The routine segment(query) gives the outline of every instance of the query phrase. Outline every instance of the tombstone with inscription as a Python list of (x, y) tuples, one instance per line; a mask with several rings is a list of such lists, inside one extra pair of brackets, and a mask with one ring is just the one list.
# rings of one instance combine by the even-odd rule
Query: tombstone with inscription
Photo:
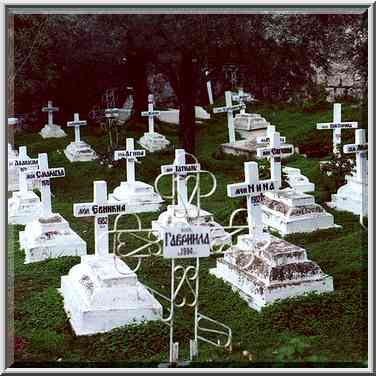
[(268, 147), (257, 148), (257, 154), (258, 158), (270, 158), (271, 168), (271, 179), (276, 182), (277, 187), (275, 192), (267, 192), (263, 201), (262, 207), (263, 213), (263, 223), (267, 226), (284, 236), (288, 234), (300, 232), (311, 232), (321, 229), (326, 229), (339, 226), (334, 224), (334, 216), (326, 212), (320, 205), (315, 203), (314, 197), (291, 188), (280, 189), (282, 180), (281, 165), (281, 158), (284, 153), (292, 153), (294, 148), (281, 146), (281, 139), (278, 132), (274, 132), (270, 137), (270, 143)]
[(286, 181), (289, 186), (294, 189), (298, 192), (304, 193), (309, 192), (314, 192), (315, 188), (315, 187), (314, 183), (311, 183), (307, 177), (302, 174), (300, 169), (291, 167), (283, 167), (282, 172), (287, 175), (286, 176)]
[(19, 154), (17, 158), (8, 162), (13, 165), (18, 170), (19, 180), (19, 191), (13, 192), (12, 196), (8, 201), (8, 224), (20, 224), (25, 225), (34, 219), (39, 217), (41, 213), (41, 203), (39, 197), (31, 190), (29, 190), (29, 185), (34, 185), (26, 180), (26, 173), (38, 169), (38, 159), (32, 159), (28, 157), (26, 145), (19, 148)]
[(53, 123), (53, 112), (59, 111), (59, 108), (53, 106), (52, 101), (48, 101), (48, 106), (42, 108), (42, 111), (48, 113), (48, 122), (40, 132), (40, 134), (44, 139), (47, 138), (56, 138), (65, 137), (66, 133), (62, 130), (60, 126)]
[(154, 97), (151, 93), (148, 97), (148, 111), (142, 112), (142, 116), (148, 116), (148, 131), (140, 138), (139, 143), (140, 145), (151, 153), (162, 150), (169, 146), (170, 142), (166, 138), (166, 137), (154, 131), (154, 117), (161, 115), (159, 111), (154, 110)]
[(67, 127), (74, 127), (75, 133), (75, 141), (70, 143), (66, 148), (64, 152), (66, 156), (70, 162), (82, 162), (94, 160), (97, 158), (96, 154), (92, 148), (86, 142), (81, 140), (80, 131), (80, 127), (87, 125), (87, 121), (79, 120), (79, 114), (75, 112), (74, 116), (74, 120), (67, 122)]
[(25, 230), (19, 233), (20, 248), (25, 251), (25, 263), (30, 263), (63, 256), (80, 256), (86, 254), (86, 242), (79, 237), (70, 227), (69, 224), (60, 214), (52, 212), (51, 199), (50, 179), (64, 177), (65, 173), (64, 168), (48, 168), (48, 157), (46, 153), (38, 154), (38, 169), (26, 173), (26, 179), (36, 180), (40, 180), (40, 185), (42, 208), (41, 215), (26, 225)]
[(162, 306), (144, 286), (138, 279), (136, 273), (129, 268), (126, 263), (114, 254), (109, 254), (109, 236), (108, 225), (109, 215), (126, 213), (128, 209), (125, 202), (111, 203), (107, 202), (107, 183), (103, 181), (94, 181), (94, 203), (74, 204), (74, 216), (79, 217), (94, 217), (95, 223), (95, 254), (82, 257), (81, 263), (72, 267), (67, 276), (61, 277), (61, 292), (64, 298), (64, 308), (68, 316), (73, 329), (76, 335), (87, 335), (105, 332), (125, 325), (160, 319), (162, 315)]
[[(211, 192), (200, 195), (199, 186), (194, 186), (190, 195), (188, 191), (188, 180), (196, 178), (194, 183), (198, 184), (197, 177), (198, 173), (211, 173), (201, 170), (200, 163), (186, 164), (186, 153), (184, 149), (175, 149), (175, 159), (172, 165), (161, 166), (162, 174), (158, 177), (168, 176), (172, 176), (172, 196), (168, 196), (173, 200), (172, 205), (168, 205), (167, 210), (160, 215), (158, 219), (152, 222), (152, 229), (163, 233), (166, 226), (182, 222), (212, 227), (213, 242), (224, 243), (230, 239), (229, 234), (224, 231), (223, 227), (214, 221), (213, 214), (200, 208), (200, 197), (207, 197), (212, 194), (216, 187), (215, 182)], [(197, 200), (197, 205), (191, 203), (196, 196)], [(156, 185), (160, 182), (157, 178)], [(216, 178), (212, 178), (214, 183)]]
[(245, 182), (237, 184), (231, 184), (227, 186), (228, 197), (246, 197), (247, 203), (248, 234), (237, 236), (237, 244), (232, 246), (229, 251), (225, 252), (223, 258), (217, 258), (216, 268), (210, 269), (210, 273), (230, 284), (248, 304), (252, 308), (259, 311), (264, 307), (278, 300), (313, 292), (320, 293), (333, 291), (333, 279), (322, 272), (319, 266), (314, 262), (308, 259), (305, 249), (287, 242), (264, 231), (261, 218), (262, 212), (260, 204), (264, 198), (264, 194), (278, 189), (278, 180), (259, 180), (257, 162), (248, 162), (244, 163), (245, 171)]
[(344, 153), (356, 153), (356, 169), (355, 174), (346, 176), (346, 184), (338, 189), (337, 193), (332, 195), (332, 201), (327, 205), (338, 210), (342, 210), (351, 212), (356, 215), (367, 216), (368, 214), (368, 170), (367, 165), (368, 161), (366, 156), (368, 149), (368, 145), (366, 141), (366, 133), (365, 129), (357, 129), (355, 132), (355, 144), (344, 145), (343, 149)]
[(126, 202), (128, 210), (127, 213), (132, 213), (151, 212), (158, 211), (163, 202), (163, 200), (160, 195), (156, 193), (151, 185), (136, 180), (135, 175), (135, 163), (138, 162), (138, 158), (145, 157), (146, 152), (143, 149), (139, 150), (134, 150), (134, 140), (130, 137), (125, 140), (127, 145), (126, 150), (121, 150), (115, 151), (115, 160), (126, 159), (127, 166), (127, 170), (126, 174), (127, 178), (125, 182), (121, 182), (120, 186), (116, 188), (113, 193), (109, 195), (109, 202)]

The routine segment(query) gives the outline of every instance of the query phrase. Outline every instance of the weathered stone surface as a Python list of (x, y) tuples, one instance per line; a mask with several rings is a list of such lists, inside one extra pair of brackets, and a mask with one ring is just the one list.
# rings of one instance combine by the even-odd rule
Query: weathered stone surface
[(296, 168), (289, 167), (285, 167), (284, 166), (283, 171), (287, 176), (286, 175), (286, 180), (290, 187), (294, 189), (298, 192), (304, 193), (307, 192), (312, 192), (315, 190), (315, 186), (313, 183), (309, 182), (309, 180), (306, 176), (302, 175), (300, 169)]
[(170, 143), (166, 138), (166, 137), (156, 132), (146, 132), (140, 139), (138, 143), (144, 148), (150, 152), (152, 153), (158, 151), (160, 151), (164, 149), (170, 145)]
[(224, 254), (224, 258), (218, 258), (216, 268), (210, 269), (210, 273), (228, 282), (253, 309), (260, 310), (267, 305), (271, 304), (277, 300), (306, 294), (312, 292), (320, 293), (333, 291), (333, 281), (331, 277), (323, 273), (318, 265), (314, 262), (309, 260), (304, 249), (271, 235), (251, 246), (252, 242), (248, 235), (238, 236), (238, 244), (232, 247), (230, 251)]
[(61, 280), (61, 292), (64, 298), (64, 308), (69, 318), (73, 329), (76, 335), (88, 335), (110, 331), (115, 328), (134, 323), (160, 319), (162, 315), (162, 306), (138, 280), (136, 274), (120, 259), (112, 255), (103, 256), (89, 255), (81, 258), (81, 263), (73, 267), (67, 276), (63, 276)]
[(58, 138), (65, 137), (67, 136), (65, 132), (61, 129), (59, 125), (51, 124), (53, 125), (46, 124), (44, 127), (40, 132), (40, 134), (44, 139), (49, 138)]
[(31, 222), (36, 218), (38, 218), (41, 214), (41, 205), (40, 198), (33, 191), (21, 192), (18, 191), (13, 193), (11, 198), (8, 201), (8, 224), (18, 224), (25, 225)]
[(90, 145), (83, 141), (78, 141), (80, 142), (72, 142), (68, 145), (64, 151), (64, 153), (67, 158), (70, 162), (82, 162), (89, 161), (97, 159), (97, 156), (95, 152), (91, 147)]

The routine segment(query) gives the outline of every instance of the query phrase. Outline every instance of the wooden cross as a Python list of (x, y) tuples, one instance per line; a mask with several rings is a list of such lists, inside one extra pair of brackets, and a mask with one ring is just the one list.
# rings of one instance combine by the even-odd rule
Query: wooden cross
[(143, 116), (147, 116), (148, 118), (148, 132), (150, 133), (154, 133), (154, 117), (155, 117), (160, 115), (160, 111), (158, 111), (154, 110), (154, 96), (151, 94), (149, 94), (148, 97), (148, 111), (145, 111), (141, 112), (142, 117)]
[(238, 110), (245, 108), (244, 104), (233, 105), (232, 102), (232, 96), (231, 91), (225, 91), (226, 106), (224, 107), (213, 108), (213, 112), (216, 113), (222, 113), (227, 112), (228, 127), (229, 133), (229, 142), (231, 143), (235, 143), (235, 131), (233, 113)]
[(53, 125), (53, 112), (59, 111), (59, 108), (52, 105), (52, 101), (48, 101), (48, 105), (47, 107), (43, 107), (42, 110), (44, 112), (48, 112), (48, 125), (51, 126)]
[(249, 231), (249, 235), (252, 235), (256, 239), (261, 239), (263, 235), (262, 211), (260, 205), (264, 197), (263, 192), (273, 191), (277, 188), (274, 180), (259, 180), (258, 166), (256, 162), (244, 162), (245, 180), (243, 183), (227, 184), (227, 193), (230, 198), (239, 197), (246, 197), (247, 201), (247, 212)]
[(145, 150), (141, 149), (135, 150), (134, 147), (134, 138), (126, 138), (126, 150), (121, 150), (115, 151), (114, 156), (114, 160), (126, 159), (127, 163), (127, 171), (126, 169), (127, 182), (131, 183), (135, 183), (135, 162), (137, 162), (137, 158), (145, 157), (146, 153)]
[(341, 129), (350, 129), (359, 127), (357, 122), (341, 122), (341, 103), (333, 103), (333, 123), (317, 123), (317, 129), (322, 130), (333, 130), (333, 153), (339, 153), (338, 146), (341, 142)]

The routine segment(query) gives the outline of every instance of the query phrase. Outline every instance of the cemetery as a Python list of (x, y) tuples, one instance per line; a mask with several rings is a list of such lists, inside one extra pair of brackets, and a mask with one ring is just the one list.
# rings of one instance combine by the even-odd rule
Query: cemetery
[[(338, 97), (327, 101), (318, 96), (296, 102), (262, 94), (260, 81), (252, 80), (252, 69), (240, 76), (241, 64), (230, 64), (229, 73), (214, 75), (205, 63), (197, 69), (200, 60), (184, 53), (168, 67), (181, 66), (169, 80), (176, 97), (174, 103), (167, 103), (151, 80), (138, 76), (146, 58), (137, 48), (138, 39), (129, 37), (129, 45), (137, 54), (128, 53), (121, 64), (133, 73), (129, 76), (112, 75), (125, 80), (119, 94), (109, 95), (108, 86), (101, 86), (102, 102), (94, 107), (93, 83), (79, 80), (62, 97), (52, 85), (34, 99), (37, 116), (33, 126), (25, 126), (16, 105), (7, 113), (8, 150), (7, 257), (11, 269), (13, 328), (8, 342), (14, 352), (13, 367), (198, 368), (363, 368), (368, 366), (368, 201), (368, 140), (367, 101), (358, 98)], [(158, 70), (175, 52), (153, 35), (152, 29), (145, 37), (155, 50), (150, 56), (162, 56), (153, 69)], [(84, 21), (107, 31), (106, 16)], [(103, 52), (101, 64), (108, 65), (105, 44), (110, 42), (96, 34)], [(20, 17), (19, 31), (36, 21), (28, 15)], [(85, 39), (90, 57), (98, 57), (96, 46)], [(73, 68), (79, 72), (83, 54), (79, 51)], [(115, 33), (110, 36), (122, 40), (122, 31), (111, 23)], [(110, 85), (106, 75), (98, 85)], [(138, 21), (124, 15), (131, 26)], [(171, 56), (159, 52), (164, 47)], [(219, 54), (224, 66), (227, 58)], [(200, 74), (199, 84), (192, 78)]]

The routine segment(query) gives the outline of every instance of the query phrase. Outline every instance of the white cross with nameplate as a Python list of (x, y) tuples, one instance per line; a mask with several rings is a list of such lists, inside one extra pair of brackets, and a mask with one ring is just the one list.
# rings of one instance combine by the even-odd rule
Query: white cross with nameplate
[(13, 162), (15, 167), (19, 169), (19, 191), (25, 194), (28, 190), (28, 184), (26, 178), (26, 172), (32, 170), (38, 169), (38, 159), (33, 159), (28, 157), (27, 152), (27, 147), (25, 146), (20, 146), (19, 149), (19, 154), (17, 159)]
[(228, 125), (229, 137), (229, 142), (231, 143), (235, 143), (235, 131), (233, 113), (238, 110), (245, 108), (245, 107), (244, 103), (236, 105), (232, 105), (232, 95), (231, 91), (226, 91), (225, 94), (226, 105), (225, 107), (221, 107), (213, 108), (213, 113), (222, 113), (226, 112), (227, 114)]
[(243, 183), (227, 184), (227, 195), (232, 198), (239, 197), (246, 197), (247, 201), (247, 212), (249, 231), (249, 235), (253, 235), (254, 239), (261, 239), (263, 232), (262, 211), (260, 205), (264, 196), (263, 197), (263, 192), (273, 191), (277, 188), (274, 180), (259, 180), (258, 166), (257, 162), (244, 162), (245, 180)]
[(368, 144), (366, 141), (366, 133), (365, 129), (355, 129), (355, 144), (348, 144), (343, 146), (343, 150), (345, 154), (352, 153), (356, 153), (356, 180), (362, 183), (366, 180), (366, 166), (367, 164), (366, 153), (368, 150)]
[[(267, 135), (263, 137), (257, 137), (256, 142), (258, 143), (256, 144), (261, 144), (270, 143), (270, 135), (276, 132), (276, 127), (273, 125), (268, 125), (267, 128)], [(281, 144), (287, 143), (286, 142), (286, 137), (282, 136), (280, 136), (280, 140)]]
[(81, 141), (80, 138), (80, 127), (83, 126), (87, 125), (87, 121), (83, 120), (79, 120), (79, 115), (78, 113), (74, 113), (74, 120), (72, 121), (67, 122), (67, 126), (70, 127), (74, 127), (75, 131), (75, 143), (79, 143)]
[(131, 183), (135, 183), (135, 162), (137, 162), (137, 158), (143, 157), (147, 156), (145, 150), (141, 149), (135, 150), (134, 147), (134, 138), (126, 138), (126, 150), (121, 150), (115, 151), (114, 155), (114, 159), (117, 160), (126, 159), (127, 167), (126, 175), (127, 177), (127, 182)]
[(146, 115), (148, 118), (148, 132), (150, 133), (154, 133), (154, 117), (158, 116), (160, 115), (160, 111), (158, 111), (154, 110), (154, 96), (151, 94), (149, 94), (148, 97), (148, 111), (145, 111), (141, 112), (141, 115), (145, 117)]
[(175, 149), (175, 157), (174, 164), (170, 165), (161, 166), (161, 170), (162, 174), (174, 174), (177, 178), (177, 185), (178, 207), (185, 208), (189, 203), (186, 176), (189, 173), (196, 173), (200, 172), (200, 164), (186, 164), (185, 151), (184, 149)]
[(48, 112), (48, 125), (52, 126), (53, 124), (53, 112), (59, 111), (59, 108), (53, 106), (52, 101), (48, 101), (48, 106), (42, 108), (42, 112)]
[(107, 181), (94, 181), (94, 199), (92, 203), (79, 203), (73, 205), (73, 212), (75, 217), (95, 217), (95, 256), (107, 256), (109, 253), (108, 215), (127, 213), (127, 205), (124, 203), (108, 203), (107, 190)]
[(290, 155), (294, 153), (293, 147), (289, 146), (281, 147), (281, 138), (279, 132), (275, 132), (270, 135), (270, 142), (268, 147), (257, 148), (257, 157), (262, 159), (266, 158), (270, 158), (271, 170), (271, 179), (276, 183), (276, 189), (279, 189), (281, 185), (281, 159), (283, 155)]
[(51, 198), (50, 179), (53, 178), (65, 177), (65, 169), (61, 167), (57, 168), (48, 168), (48, 157), (47, 153), (38, 153), (38, 159), (39, 169), (34, 171), (26, 172), (26, 180), (36, 180), (40, 181), (40, 187), (42, 207), (42, 217), (50, 217), (52, 214)]
[(341, 122), (341, 103), (333, 103), (333, 123), (317, 123), (316, 125), (318, 130), (333, 130), (333, 153), (337, 153), (338, 149), (337, 145), (341, 144), (341, 129), (349, 129), (358, 128), (358, 122)]

